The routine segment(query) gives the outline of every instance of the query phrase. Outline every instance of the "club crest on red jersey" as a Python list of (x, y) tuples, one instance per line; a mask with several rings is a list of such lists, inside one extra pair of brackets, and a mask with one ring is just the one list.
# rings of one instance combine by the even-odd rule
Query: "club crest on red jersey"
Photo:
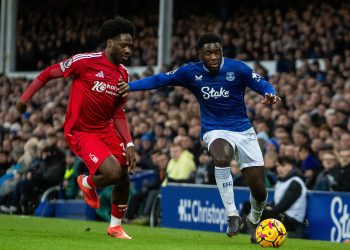
[(72, 64), (72, 59), (68, 59), (65, 61), (60, 63), (60, 67), (62, 71), (62, 72), (66, 72), (64, 71), (69, 68)]

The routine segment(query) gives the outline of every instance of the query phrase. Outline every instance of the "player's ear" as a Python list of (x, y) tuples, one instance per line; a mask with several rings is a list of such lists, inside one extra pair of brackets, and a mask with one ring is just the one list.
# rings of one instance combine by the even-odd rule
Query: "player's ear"
[(113, 40), (112, 39), (108, 39), (107, 42), (107, 47), (110, 48), (113, 46)]

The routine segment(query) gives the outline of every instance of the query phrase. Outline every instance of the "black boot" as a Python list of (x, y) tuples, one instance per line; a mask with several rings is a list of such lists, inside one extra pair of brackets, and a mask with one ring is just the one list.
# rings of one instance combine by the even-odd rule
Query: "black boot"
[(256, 229), (259, 224), (259, 223), (254, 224), (249, 220), (249, 216), (247, 216), (246, 219), (246, 224), (247, 232), (250, 234), (251, 238), (251, 243), (253, 244), (257, 244), (256, 235)]
[(229, 216), (228, 219), (227, 235), (228, 237), (232, 237), (240, 232), (243, 226), (243, 222), (240, 216)]

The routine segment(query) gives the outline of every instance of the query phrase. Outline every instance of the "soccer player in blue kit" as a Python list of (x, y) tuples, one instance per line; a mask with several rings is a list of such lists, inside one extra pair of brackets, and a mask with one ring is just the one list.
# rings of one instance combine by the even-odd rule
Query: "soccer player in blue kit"
[(255, 229), (259, 221), (267, 199), (267, 193), (264, 178), (264, 162), (255, 131), (247, 115), (244, 100), (245, 90), (247, 86), (258, 93), (264, 96), (263, 103), (268, 104), (273, 104), (280, 101), (273, 86), (256, 73), (244, 62), (223, 57), (221, 38), (215, 34), (205, 34), (198, 41), (197, 46), (200, 62), (186, 64), (171, 72), (159, 74), (129, 83), (120, 83), (118, 86), (120, 95), (127, 95), (129, 91), (135, 91), (155, 89), (165, 86), (183, 86), (193, 93), (200, 105), (201, 125), (201, 138), (206, 144), (215, 164), (215, 176), (218, 189), (228, 217), (227, 235), (231, 237), (235, 235), (242, 229), (243, 223), (235, 205), (232, 178), (230, 168), (230, 162), (234, 156), (237, 161), (240, 169), (250, 189), (250, 196), (251, 210), (246, 219), (246, 225), (251, 233), (251, 242), (255, 243)]

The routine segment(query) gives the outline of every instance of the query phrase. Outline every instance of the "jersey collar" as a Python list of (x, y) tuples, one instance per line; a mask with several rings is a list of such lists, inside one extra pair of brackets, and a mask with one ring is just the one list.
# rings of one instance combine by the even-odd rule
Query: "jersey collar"
[[(223, 56), (222, 61), (223, 62), (221, 62), (219, 70), (221, 70), (221, 68), (222, 68), (224, 64), (225, 59)], [(208, 72), (210, 71), (205, 67), (205, 66), (203, 62), (202, 61), (203, 65), (203, 69)]]

